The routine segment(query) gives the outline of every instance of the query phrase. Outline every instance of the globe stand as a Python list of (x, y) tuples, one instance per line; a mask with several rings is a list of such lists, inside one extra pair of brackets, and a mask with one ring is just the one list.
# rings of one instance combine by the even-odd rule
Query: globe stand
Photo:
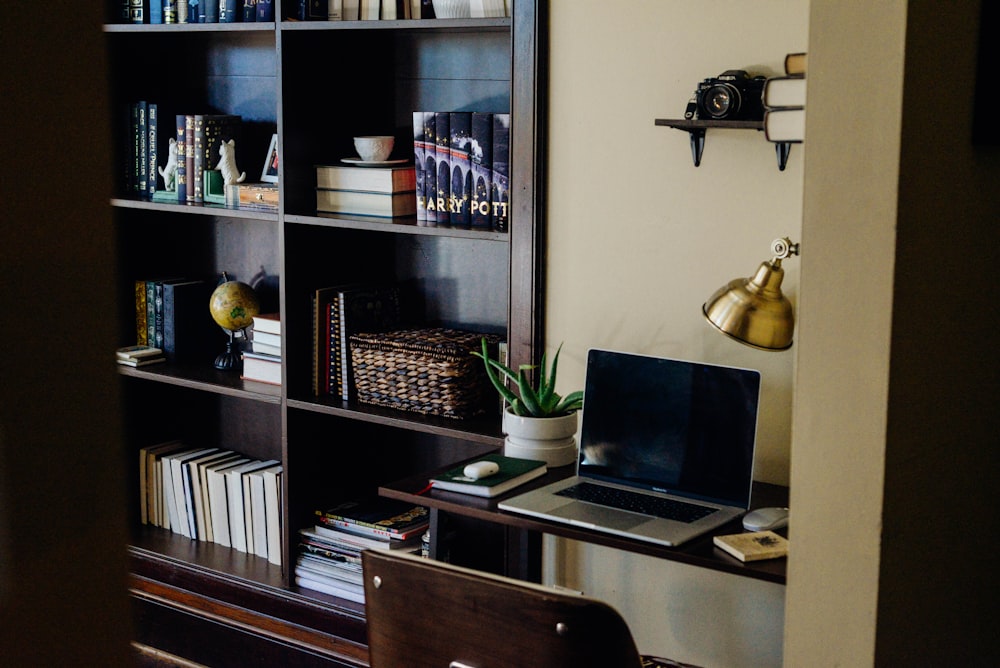
[(234, 370), (238, 368), (240, 361), (240, 356), (237, 348), (237, 344), (234, 339), (234, 331), (228, 331), (229, 339), (226, 344), (226, 350), (216, 357), (214, 365), (216, 369), (226, 371)]

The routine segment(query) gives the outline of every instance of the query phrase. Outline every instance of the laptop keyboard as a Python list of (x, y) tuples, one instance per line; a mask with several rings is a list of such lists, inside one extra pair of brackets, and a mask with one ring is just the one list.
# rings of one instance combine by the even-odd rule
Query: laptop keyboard
[(716, 512), (716, 509), (700, 505), (608, 487), (587, 483), (581, 483), (555, 493), (561, 496), (572, 498), (582, 501), (619, 509), (686, 523), (691, 523)]

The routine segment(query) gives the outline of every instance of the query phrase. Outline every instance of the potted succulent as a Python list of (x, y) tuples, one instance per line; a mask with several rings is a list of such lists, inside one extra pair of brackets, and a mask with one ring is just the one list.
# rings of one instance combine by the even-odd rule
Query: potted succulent
[[(583, 391), (575, 391), (563, 396), (555, 391), (560, 345), (548, 366), (547, 355), (543, 354), (540, 365), (522, 365), (517, 372), (490, 356), (486, 340), (482, 339), (482, 351), (473, 351), (472, 354), (483, 359), (487, 374), (494, 387), (507, 404), (503, 417), (503, 430), (506, 436), (504, 454), (508, 456), (545, 461), (549, 466), (562, 466), (576, 462), (577, 448), (575, 436), (577, 428), (577, 414), (583, 403)], [(536, 370), (534, 386), (528, 376), (531, 370)]]

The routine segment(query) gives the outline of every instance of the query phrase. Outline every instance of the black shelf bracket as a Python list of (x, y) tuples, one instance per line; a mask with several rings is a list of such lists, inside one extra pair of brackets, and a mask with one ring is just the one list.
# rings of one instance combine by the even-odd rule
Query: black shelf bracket
[[(655, 125), (669, 127), (685, 131), (689, 134), (692, 157), (695, 168), (699, 167), (704, 149), (707, 128), (748, 129), (763, 131), (763, 121), (730, 121), (720, 120), (716, 121), (677, 119), (655, 119)], [(791, 142), (775, 142), (776, 155), (779, 171), (784, 171), (790, 154)]]

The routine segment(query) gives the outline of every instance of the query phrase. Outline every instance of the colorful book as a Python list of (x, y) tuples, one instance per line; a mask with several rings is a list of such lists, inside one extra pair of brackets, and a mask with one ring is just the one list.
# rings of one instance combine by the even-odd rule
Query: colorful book
[(142, 199), (149, 199), (148, 152), (149, 148), (148, 135), (148, 103), (140, 100), (137, 104), (137, 130), (138, 136), (137, 140), (138, 154), (137, 158), (138, 172), (136, 176), (136, 193)]
[(493, 114), (486, 112), (473, 112), (471, 124), (472, 132), (470, 151), (470, 166), (472, 175), (471, 206), (471, 228), (492, 230), (491, 198), (493, 175), (492, 155), (493, 151)]
[(385, 193), (413, 192), (417, 186), (414, 166), (408, 165), (384, 167), (361, 167), (346, 165), (316, 165), (317, 188)]
[(147, 330), (146, 297), (146, 280), (134, 280), (134, 287), (135, 314), (136, 342), (137, 345), (147, 345), (148, 341)]
[(472, 185), (470, 147), (472, 130), (471, 126), (472, 118), (471, 112), (450, 112), (449, 117), (449, 150), (451, 181), (449, 192), (449, 221), (452, 228), (467, 229), (471, 227), (471, 213)]
[[(145, 137), (147, 148), (147, 177), (148, 181), (147, 190), (147, 197), (151, 199), (157, 190), (157, 178), (158, 174), (157, 170), (158, 160), (158, 104), (150, 102), (147, 105), (147, 128)], [(159, 0), (154, 0), (154, 4), (158, 4)]]
[(547, 471), (547, 464), (543, 461), (515, 458), (497, 454), (488, 454), (476, 460), (492, 462), (499, 466), (499, 472), (476, 480), (464, 474), (465, 464), (454, 467), (430, 479), (432, 488), (490, 498), (500, 495), (536, 478), (543, 476)]
[(316, 189), (317, 213), (334, 213), (389, 218), (411, 215), (415, 215), (416, 209), (415, 192), (383, 193), (346, 190)]
[[(186, 115), (178, 113), (175, 117), (176, 147), (176, 152), (177, 162), (175, 176), (175, 187), (178, 203), (183, 204), (187, 201), (186, 133)], [(182, 0), (180, 0), (178, 7), (183, 9), (182, 13), (186, 14), (186, 3)]]
[(426, 152), (425, 137), (425, 117), (428, 112), (420, 111), (413, 111), (412, 116), (412, 126), (414, 138), (414, 187), (416, 195), (416, 217), (419, 225), (427, 219), (426, 202), (424, 190), (424, 178)]
[(321, 523), (336, 522), (346, 523), (361, 529), (370, 529), (376, 532), (372, 536), (385, 538), (392, 537), (403, 539), (413, 535), (415, 531), (425, 529), (429, 524), (429, 509), (423, 506), (379, 496), (372, 496), (364, 498), (346, 501), (326, 509), (315, 510), (315, 514)]
[(450, 114), (446, 112), (435, 112), (435, 163), (437, 174), (435, 179), (433, 207), (428, 206), (428, 222), (434, 222), (440, 226), (448, 226), (450, 222), (450, 212), (448, 208), (450, 193)]
[(437, 218), (436, 209), (436, 182), (437, 178), (436, 143), (436, 112), (424, 112), (424, 138), (425, 148), (423, 176), (424, 180), (423, 189), (425, 213), (424, 219), (427, 225), (432, 226), (436, 225)]
[(507, 232), (509, 228), (509, 149), (510, 115), (506, 113), (495, 113), (493, 117), (493, 173), (492, 194), (492, 226), (494, 231), (501, 232)]
[(195, 153), (194, 140), (194, 114), (186, 114), (184, 123), (185, 151), (184, 157), (186, 170), (185, 170), (187, 186), (185, 190), (185, 200), (188, 204), (194, 202), (195, 187), (194, 180), (194, 157)]

